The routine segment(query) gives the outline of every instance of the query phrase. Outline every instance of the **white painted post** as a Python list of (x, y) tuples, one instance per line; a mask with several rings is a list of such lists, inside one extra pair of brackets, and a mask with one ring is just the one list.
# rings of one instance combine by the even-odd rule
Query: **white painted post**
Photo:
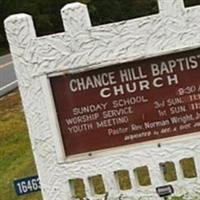
[(110, 197), (114, 197), (117, 193), (117, 183), (114, 176), (114, 172), (108, 169), (107, 171), (102, 174), (103, 180), (104, 180), (104, 184), (106, 189), (106, 192), (108, 192), (108, 196)]
[[(25, 114), (27, 114), (28, 109), (28, 102), (25, 96), (25, 92), (24, 88), (28, 89), (32, 82), (30, 78), (29, 73), (28, 65), (29, 65), (28, 60), (26, 60), (27, 51), (30, 46), (30, 42), (31, 40), (36, 38), (35, 29), (33, 24), (32, 17), (26, 14), (19, 14), (17, 15), (13, 15), (9, 17), (5, 20), (5, 27), (7, 38), (9, 43), (13, 61), (15, 66), (15, 70), (18, 81), (19, 88), (22, 95), (22, 102), (25, 108)], [(31, 126), (31, 122), (27, 117), (27, 121), (29, 125), (29, 129)], [(30, 128), (29, 131), (31, 131)], [(33, 146), (34, 148), (34, 143)]]
[[(18, 80), (18, 84), (21, 95), (23, 105), (29, 132), (30, 137), (34, 156), (36, 163), (40, 163), (41, 160), (38, 155), (38, 151), (42, 152), (42, 149), (45, 147), (42, 145), (40, 146), (41, 143), (37, 142), (39, 132), (43, 132), (44, 128), (41, 128), (41, 124), (39, 122), (41, 119), (38, 118), (36, 108), (38, 111), (38, 107), (35, 103), (40, 100), (40, 89), (41, 89), (36, 80), (31, 78), (30, 69), (30, 65), (31, 59), (28, 55), (29, 47), (30, 49), (32, 44), (31, 41), (36, 39), (36, 35), (35, 30), (33, 23), (32, 16), (25, 14), (17, 14), (9, 17), (5, 20), (4, 24), (7, 37), (10, 47), (12, 58), (15, 68), (16, 75)], [(35, 166), (38, 168), (38, 173), (42, 187), (44, 200), (48, 200), (48, 196), (46, 192), (45, 193), (46, 186), (43, 185), (43, 180), (42, 177), (46, 176), (43, 174), (45, 167), (43, 169), (40, 164)], [(48, 137), (47, 134), (44, 138)]]
[(184, 4), (183, 0), (158, 0), (159, 7), (159, 11), (160, 13), (168, 16), (175, 15), (182, 15), (185, 10)]
[(87, 7), (86, 5), (79, 3), (70, 3), (72, 4), (68, 4), (61, 9), (61, 14), (65, 31), (71, 34), (71, 35), (75, 35), (82, 31), (86, 30), (91, 27), (91, 23)]
[[(6, 19), (4, 23), (5, 25), (5, 29), (8, 41), (10, 46), (10, 50), (12, 55), (15, 66), (16, 75), (20, 77), (20, 73), (19, 71), (23, 68), (25, 71), (28, 60), (26, 60), (26, 53), (29, 47), (30, 43), (31, 40), (36, 38), (35, 27), (34, 29), (33, 21), (31, 16), (26, 14), (17, 14), (11, 16)], [(20, 81), (19, 82), (19, 84), (23, 84)]]

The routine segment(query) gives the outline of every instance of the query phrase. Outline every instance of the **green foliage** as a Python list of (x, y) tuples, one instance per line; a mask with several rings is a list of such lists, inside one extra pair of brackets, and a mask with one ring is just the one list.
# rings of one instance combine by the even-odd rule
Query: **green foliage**
[(103, 194), (107, 193), (106, 192), (102, 176), (100, 175), (95, 175), (97, 176), (90, 177), (90, 183), (92, 184), (93, 188), (95, 194), (99, 194), (99, 195)]
[(115, 172), (116, 177), (118, 180), (118, 182), (120, 190), (130, 190), (132, 187), (130, 179), (129, 172), (126, 170), (120, 170)]
[(177, 179), (176, 171), (175, 166), (173, 162), (166, 162), (165, 165), (166, 170), (164, 174), (164, 179), (168, 182), (176, 181)]
[(86, 195), (84, 183), (82, 179), (74, 179), (70, 181), (70, 185), (71, 185), (74, 191), (73, 197), (75, 198), (82, 199), (86, 197)]
[(89, 10), (93, 24), (95, 25), (109, 23), (133, 18), (147, 15), (156, 13), (158, 12), (158, 8), (157, 1), (155, 0), (111, 0), (107, 1), (91, 0), (92, 1), (88, 4)]
[[(0, 23), (2, 24), (4, 19), (8, 16), (12, 14), (19, 13), (27, 13), (33, 16), (33, 17), (38, 35), (44, 35), (48, 34), (62, 31), (62, 23), (60, 15), (60, 10), (65, 4), (78, 1), (87, 4), (89, 9), (90, 14), (94, 25), (108, 23), (132, 18), (149, 14), (154, 13), (158, 11), (157, 4), (156, 0), (109, 0), (111, 1), (103, 0), (55, 0), (31, 0), (27, 1), (23, 0), (0, 0)], [(0, 36), (4, 38), (5, 43), (5, 37), (2, 25), (0, 27)]]
[(151, 185), (151, 180), (148, 168), (147, 166), (141, 166), (143, 167), (139, 167), (135, 169), (134, 170), (136, 177), (137, 175), (138, 182), (140, 186), (147, 186)]
[(173, 197), (169, 200), (185, 200), (182, 196), (178, 197), (174, 197), (176, 196)]
[(200, 0), (184, 0), (185, 5), (186, 7), (189, 6), (199, 5), (200, 4)]
[(8, 48), (4, 47), (0, 47), (0, 56), (7, 54), (9, 52)]
[(192, 158), (185, 158), (187, 159), (182, 159), (180, 162), (181, 165), (183, 170), (183, 174), (185, 178), (193, 178), (197, 177), (196, 167), (195, 166), (194, 159)]
[[(88, 5), (89, 11), (93, 25), (97, 25), (101, 24), (114, 22), (152, 14), (158, 13), (158, 7), (157, 0), (94, 0), (41, 0), (0, 0), (0, 46), (6, 46), (6, 42), (4, 30), (3, 25), (3, 20), (7, 17), (12, 14), (21, 13), (27, 13), (33, 16), (38, 36), (39, 35), (44, 35), (52, 33), (60, 32), (63, 30), (62, 25), (60, 14), (60, 10), (65, 4), (77, 1)], [(200, 4), (200, 0), (184, 0), (186, 6), (192, 6), (198, 4)]]

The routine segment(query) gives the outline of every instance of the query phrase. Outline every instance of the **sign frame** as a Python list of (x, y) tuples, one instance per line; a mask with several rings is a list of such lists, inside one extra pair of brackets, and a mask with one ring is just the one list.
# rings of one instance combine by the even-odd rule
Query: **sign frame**
[[(158, 14), (116, 23), (92, 27), (87, 9), (85, 5), (78, 3), (68, 4), (61, 11), (65, 32), (37, 38), (31, 15), (19, 14), (8, 17), (5, 21), (5, 26), (6, 34), (8, 39), (18, 81), (24, 109), (28, 126), (30, 138), (39, 176), (41, 181), (42, 192), (44, 200), (69, 199), (75, 198), (69, 181), (81, 178), (85, 186), (85, 192), (88, 199), (94, 200), (98, 197), (92, 191), (89, 178), (94, 175), (101, 174), (105, 184), (106, 191), (108, 191), (110, 199), (119, 199), (120, 194), (124, 193), (123, 199), (135, 196), (139, 198), (144, 196), (151, 200), (157, 200), (159, 198), (155, 191), (155, 186), (159, 185), (163, 185), (163, 179), (160, 175), (159, 162), (173, 161), (174, 163), (178, 164), (183, 155), (187, 157), (194, 157), (199, 166), (200, 160), (196, 156), (200, 149), (200, 139), (199, 132), (182, 138), (178, 137), (172, 139), (146, 142), (104, 151), (92, 152), (92, 155), (82, 155), (66, 158), (63, 148), (55, 107), (49, 83), (49, 77), (57, 75), (61, 73), (73, 73), (80, 72), (126, 62), (139, 60), (156, 56), (165, 55), (199, 47), (199, 36), (200, 28), (195, 24), (199, 24), (200, 14), (200, 7), (195, 7), (185, 8), (182, 0), (158, 0), (159, 8)], [(139, 187), (136, 182), (133, 176), (133, 169), (143, 165), (148, 165), (150, 176), (153, 177), (152, 186), (144, 187)], [(132, 177), (131, 178), (133, 189), (127, 192), (122, 191), (117, 187), (116, 180), (112, 173), (120, 169), (126, 169)], [(181, 178), (182, 174), (181, 169), (177, 168), (177, 176), (179, 180), (180, 187), (175, 186), (176, 195), (182, 195), (182, 192), (187, 190), (192, 194), (194, 194), (195, 187), (200, 186), (200, 179), (196, 179), (188, 182)], [(70, 23), (72, 18), (75, 23)], [(194, 187), (190, 186), (194, 183)]]
[[(85, 69), (81, 70), (73, 69), (66, 72), (65, 71), (57, 73), (53, 73), (41, 76), (41, 81), (43, 89), (46, 93), (46, 102), (48, 113), (55, 122), (51, 124), (52, 128), (54, 131), (54, 139), (57, 155), (58, 162), (61, 164), (64, 163), (68, 163), (95, 158), (101, 157), (106, 155), (110, 155), (126, 151), (130, 151), (139, 149), (144, 148), (149, 148), (153, 145), (158, 147), (161, 145), (166, 146), (171, 143), (175, 143), (178, 141), (185, 141), (189, 139), (198, 138), (199, 136), (199, 132), (194, 132), (189, 134), (179, 135), (171, 137), (162, 138), (131, 144), (114, 147), (110, 147), (110, 148), (91, 151), (85, 153), (81, 153), (73, 155), (66, 155), (64, 148), (63, 140), (62, 138), (57, 115), (56, 111), (56, 107), (50, 83), (50, 78), (70, 74), (78, 74), (84, 72), (92, 71), (98, 69), (109, 67), (106, 63), (106, 65), (99, 64), (101, 65), (93, 66), (89, 69)], [(175, 54), (185, 52), (191, 50), (195, 50), (200, 48), (198, 44), (192, 48), (185, 48), (173, 51), (171, 51), (157, 55), (153, 54), (146, 57), (134, 60), (134, 61), (142, 61), (151, 58), (156, 58), (162, 56), (166, 56), (170, 54)], [(125, 63), (132, 61), (130, 57)]]

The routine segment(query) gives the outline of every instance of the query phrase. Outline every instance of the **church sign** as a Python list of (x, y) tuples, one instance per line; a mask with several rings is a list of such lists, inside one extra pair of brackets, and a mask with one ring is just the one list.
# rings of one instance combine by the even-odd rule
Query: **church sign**
[(114, 147), (158, 139), (189, 134), (200, 130), (200, 83), (199, 79), (200, 69), (200, 49), (187, 51), (148, 59), (139, 61), (125, 63), (75, 74), (66, 74), (50, 78), (51, 85), (55, 102), (66, 155), (71, 155), (99, 150)]
[[(200, 6), (184, 7), (184, 0), (158, 0), (159, 13), (153, 15), (120, 22), (97, 26), (92, 26), (86, 5), (79, 3), (70, 3), (62, 8), (61, 15), (64, 28), (64, 32), (40, 37), (36, 35), (34, 24), (31, 16), (26, 14), (19, 14), (10, 16), (4, 21), (5, 29), (11, 52), (23, 105), (40, 183), (33, 177), (14, 181), (17, 195), (26, 194), (40, 189), (35, 183), (41, 184), (41, 189), (44, 200), (100, 199), (117, 200), (141, 199), (159, 200), (161, 195), (167, 195), (172, 193), (166, 182), (161, 164), (166, 163), (172, 164), (176, 172), (177, 181), (173, 185), (175, 196), (182, 196), (190, 194), (191, 198), (198, 193), (200, 186), (199, 172), (200, 167), (196, 166), (198, 178), (193, 176), (193, 181), (185, 177), (181, 161), (194, 159), (194, 164), (199, 165), (200, 139), (200, 51), (199, 46), (200, 20)], [(119, 172), (125, 172), (130, 181), (130, 187), (125, 191), (120, 182)], [(144, 180), (148, 179), (148, 186), (140, 182), (139, 178), (145, 174)], [(99, 184), (94, 184), (100, 182), (104, 189), (98, 192)], [(157, 194), (155, 188), (159, 189)]]

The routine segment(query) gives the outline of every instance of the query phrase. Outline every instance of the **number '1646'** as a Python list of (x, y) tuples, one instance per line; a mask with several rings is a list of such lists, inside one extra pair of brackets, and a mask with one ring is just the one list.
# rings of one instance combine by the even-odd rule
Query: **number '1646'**
[(15, 188), (17, 195), (21, 195), (33, 192), (39, 191), (41, 190), (40, 183), (38, 176), (34, 176), (36, 177), (30, 177), (14, 181)]

